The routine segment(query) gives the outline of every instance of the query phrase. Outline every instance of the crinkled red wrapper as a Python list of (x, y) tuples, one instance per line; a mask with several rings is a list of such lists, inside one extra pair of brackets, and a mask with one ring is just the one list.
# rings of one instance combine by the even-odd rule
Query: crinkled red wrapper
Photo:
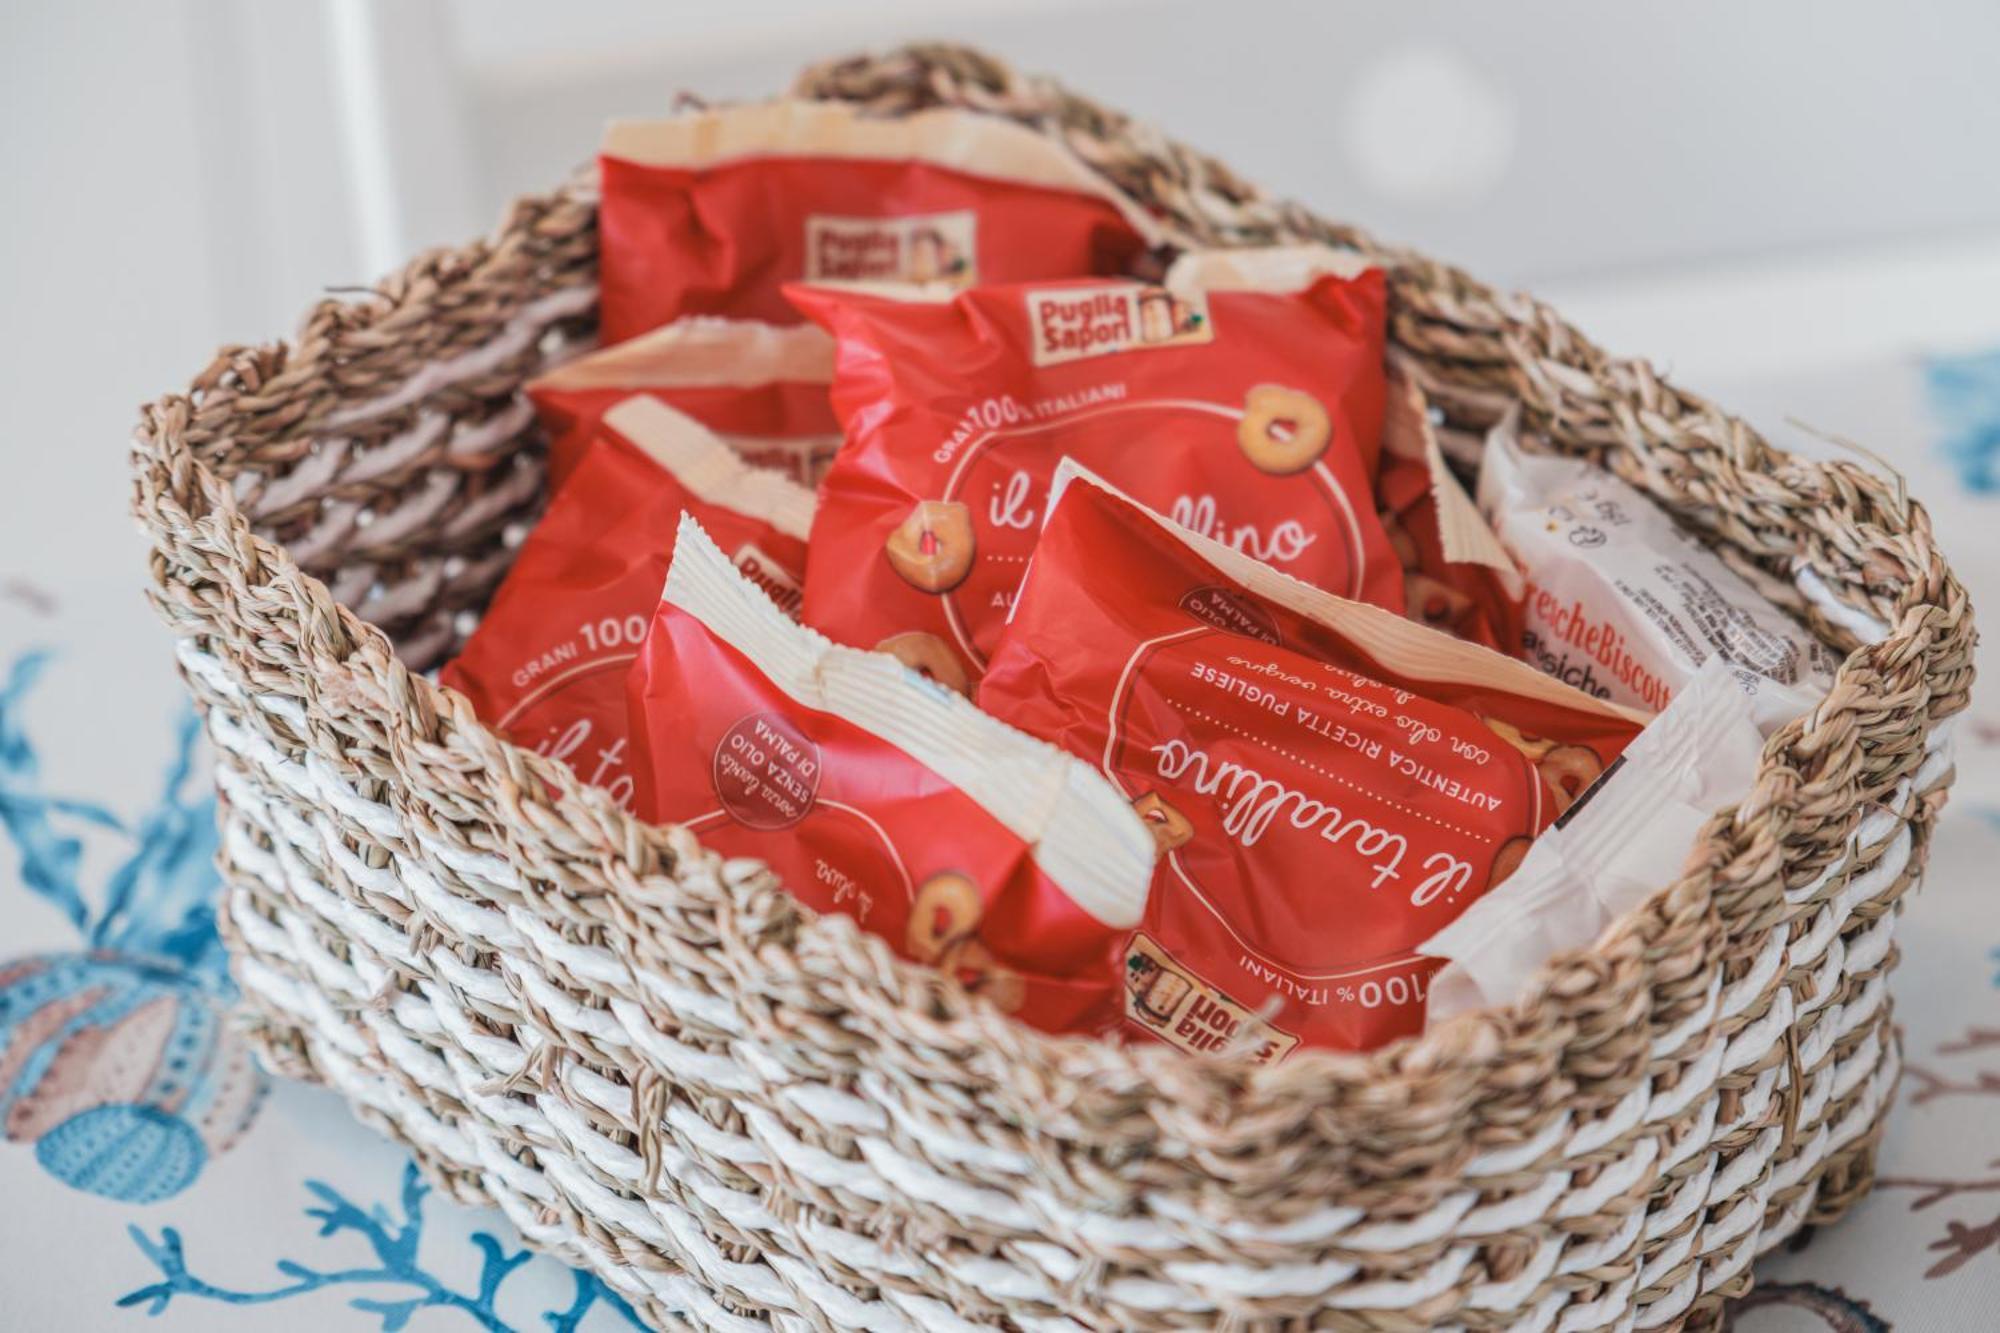
[(979, 287), (942, 303), (830, 288), (793, 288), (793, 299), (837, 340), (833, 401), (847, 440), (825, 479), (808, 567), (804, 620), (837, 640), (869, 647), (895, 634), (921, 633), (944, 645), (967, 680), (985, 669), (1038, 536), (1056, 464), (1069, 456), (1157, 509), (1321, 588), (1401, 610), (1404, 584), (1371, 495), (1383, 414), (1385, 286), (1377, 269), (1346, 277), (1322, 276), (1297, 290), (1178, 292), (1125, 281)]
[(1528, 845), (1635, 736), (1639, 723), (1499, 656), (1349, 602), (1324, 615), (1246, 562), (1219, 564), (1131, 500), (1080, 478), (1063, 489), (977, 698), (993, 715), (1097, 762), (1151, 826), (1162, 852), (1144, 921), (1126, 953), (1126, 1027), (1196, 1052), (1236, 1050), (1271, 1061), (1303, 1045), (1362, 1050), (1422, 1029), (1426, 981), (1439, 965), (1413, 950), (1513, 868)]
[[(718, 854), (759, 858), (810, 908), (848, 915), (908, 957), (937, 966), (1018, 1018), (1051, 1032), (1103, 1033), (1119, 1023), (1118, 961), (1146, 889), (1153, 854), (1146, 834), (1108, 788), (1096, 804), (1125, 825), (1123, 843), (1102, 827), (1026, 831), (1020, 818), (1047, 818), (1061, 796), (1039, 778), (1059, 768), (1088, 787), (1102, 779), (1059, 752), (1012, 731), (887, 656), (838, 648), (794, 625), (775, 626), (743, 597), (747, 587), (720, 587), (712, 569), (687, 578), (688, 545), (700, 537), (683, 531), (672, 577), (628, 681), (641, 779), (638, 810), (645, 818), (684, 825)], [(1130, 867), (1109, 923), (1080, 904), (1049, 870), (1060, 841), (1076, 856), (1121, 859)], [(1011, 817), (1001, 799), (977, 793), (985, 773), (1037, 771)]]
[[(779, 601), (796, 611), (805, 556), (804, 532), (779, 526), (768, 513), (748, 512), (708, 500), (626, 435), (600, 419), (575, 472), (522, 545), (512, 568), (461, 654), (442, 669), (441, 682), (467, 695), (481, 719), (522, 747), (563, 760), (586, 782), (604, 787), (622, 804), (631, 805), (633, 782), (624, 680), (645, 635), (670, 564), (677, 526), (684, 512), (696, 515), (743, 570)], [(710, 435), (696, 449), (711, 466), (727, 448)]]

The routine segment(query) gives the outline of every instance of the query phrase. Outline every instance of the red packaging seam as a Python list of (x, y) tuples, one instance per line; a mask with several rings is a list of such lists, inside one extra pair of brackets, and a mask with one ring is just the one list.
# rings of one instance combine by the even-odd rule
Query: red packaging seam
[(1049, 510), (1052, 514), (1066, 486), (1080, 480), (1126, 500), (1172, 537), (1252, 593), (1332, 628), (1376, 661), (1395, 661), (1399, 674), (1438, 683), (1477, 686), (1582, 711), (1593, 711), (1643, 727), (1652, 715), (1582, 693), (1520, 661), (1483, 646), (1450, 638), (1380, 607), (1343, 598), (1292, 577), (1230, 546), (1190, 530), (1141, 504), (1073, 460), (1062, 461), (1051, 484)]
[(657, 398), (710, 428), (750, 462), (786, 472), (802, 485), (813, 486), (840, 443), (840, 433), (827, 396), (833, 368), (833, 340), (816, 327), (699, 316), (683, 319), (628, 340), (582, 354), (549, 371), (524, 386), (550, 437), (549, 486), (556, 490), (577, 467), (603, 411), (632, 394)]
[(696, 313), (793, 323), (797, 318), (779, 290), (788, 281), (869, 278), (971, 284), (1126, 272), (1166, 238), (1161, 225), (1056, 141), (999, 117), (946, 108), (885, 119), (845, 103), (777, 102), (706, 111), (659, 121), (612, 123), (599, 151), (600, 328), (610, 343)]
[(915, 161), (985, 179), (1091, 196), (1110, 204), (1152, 246), (1177, 241), (1164, 224), (1044, 134), (996, 116), (941, 108), (895, 117), (875, 116), (847, 102), (783, 100), (711, 110), (662, 120), (614, 119), (607, 127), (599, 155), (642, 166), (697, 169), (762, 157), (799, 156), (854, 160)]
[(1398, 358), (1391, 357), (1382, 441), (1384, 458), (1377, 495), (1384, 507), (1383, 525), (1405, 571), (1406, 613), (1410, 619), (1513, 656), (1519, 643), (1526, 589), (1523, 574), (1448, 466), (1422, 387)]
[(1385, 417), (1385, 447), (1399, 431), (1408, 431), (1413, 438), (1400, 446), (1410, 457), (1421, 462), (1427, 478), (1429, 503), (1435, 508), (1443, 559), (1451, 564), (1474, 566), (1489, 572), (1507, 595), (1517, 600), (1525, 595), (1526, 579), (1449, 466), (1430, 416), (1427, 398), (1411, 375), (1391, 362), (1389, 410)]
[(625, 437), (676, 478), (701, 502), (762, 519), (779, 531), (802, 542), (808, 539), (816, 505), (813, 494), (776, 471), (751, 465), (729, 449), (716, 447), (718, 438), (690, 418), (650, 398), (634, 396), (605, 412), (604, 423)]

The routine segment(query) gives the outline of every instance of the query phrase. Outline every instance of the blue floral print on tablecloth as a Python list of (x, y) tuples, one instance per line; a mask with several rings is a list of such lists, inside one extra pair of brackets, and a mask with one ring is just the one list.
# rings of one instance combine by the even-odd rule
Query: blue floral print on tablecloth
[[(77, 949), (0, 961), (0, 1130), (9, 1141), (31, 1143), (42, 1167), (74, 1188), (130, 1203), (153, 1203), (185, 1191), (211, 1157), (228, 1149), (250, 1126), (264, 1097), (267, 1082), (225, 1016), (231, 992), (213, 919), (215, 830), (213, 798), (192, 767), (199, 727), (190, 712), (177, 725), (174, 753), (155, 803), (133, 820), (86, 799), (47, 792), (36, 749), (23, 721), (24, 704), (53, 658), (44, 650), (16, 657), (0, 690), (0, 824), (13, 844), (21, 883), (67, 918), (77, 935)], [(81, 883), (85, 835), (122, 842), (126, 853), (95, 894)]]

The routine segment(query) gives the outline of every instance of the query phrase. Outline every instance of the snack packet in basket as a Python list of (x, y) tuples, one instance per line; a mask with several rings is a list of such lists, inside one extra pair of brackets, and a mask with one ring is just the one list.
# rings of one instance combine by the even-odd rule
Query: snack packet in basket
[(1320, 587), (1401, 610), (1403, 578), (1375, 512), (1372, 490), (1383, 419), (1384, 276), (1353, 254), (1315, 246), (1183, 256), (1158, 287), (1118, 280), (984, 286), (949, 299), (905, 289), (791, 288), (798, 305), (836, 335), (834, 403), (848, 439), (826, 479), (808, 572), (805, 621), (838, 640), (869, 646), (896, 634), (921, 634), (954, 683), (983, 671), (1038, 535), (1056, 463), (1067, 455), (1174, 518)]
[(720, 854), (761, 858), (808, 906), (847, 914), (911, 958), (936, 965), (1028, 1023), (1052, 1031), (1103, 1033), (1119, 1020), (1116, 960), (1143, 908), (1154, 857), (1153, 840), (1129, 805), (1089, 766), (994, 719), (885, 654), (840, 647), (787, 620), (690, 519), (683, 521), (667, 583), (628, 685), (642, 772), (642, 814), (684, 825)]
[(1383, 465), (1378, 491), (1390, 544), (1405, 572), (1405, 613), (1413, 620), (1511, 655), (1519, 642), (1526, 585), (1513, 561), (1449, 467), (1430, 416), (1428, 401), (1413, 377), (1392, 363), (1383, 434)]
[(616, 342), (689, 315), (706, 314), (781, 323), (798, 322), (779, 290), (785, 282), (870, 280), (945, 284), (950, 286), (1125, 272), (1163, 237), (1154, 220), (1051, 138), (999, 117), (945, 108), (881, 118), (845, 102), (779, 101), (695, 112), (663, 120), (613, 122), (600, 149), (601, 325), (605, 342)]
[(783, 472), (808, 490), (815, 486), (841, 440), (828, 398), (833, 346), (822, 330), (808, 326), (782, 327), (752, 322), (695, 317), (573, 359), (525, 386), (550, 439), (548, 471), (550, 488), (558, 489), (582, 460), (605, 410), (636, 394), (658, 399), (715, 431), (750, 464)]
[(1560, 952), (1590, 945), (1613, 921), (1674, 880), (1703, 826), (1717, 811), (1741, 801), (1749, 791), (1766, 737), (1814, 704), (1822, 692), (1783, 685), (1712, 656), (1613, 764), (1597, 787), (1530, 848), (1515, 874), (1419, 947), (1424, 955), (1450, 961), (1433, 980), (1427, 1004), (1430, 1022), (1470, 1010), (1515, 1003), (1541, 966)]
[(572, 478), (528, 536), (465, 650), (441, 671), (441, 682), (467, 695), (479, 716), (518, 745), (568, 762), (578, 775), (629, 807), (633, 789), (624, 683), (666, 576), (681, 513), (698, 515), (742, 572), (796, 614), (813, 496), (777, 472), (751, 467), (698, 422), (656, 401), (634, 396), (604, 412)]
[(1193, 1052), (1234, 1049), (1272, 1061), (1303, 1045), (1363, 1050), (1422, 1027), (1427, 980), (1439, 964), (1414, 948), (1509, 873), (1537, 836), (1640, 729), (1638, 716), (1580, 694), (1514, 660), (1300, 583), (1227, 546), (1173, 524), (1066, 462), (1040, 546), (978, 697), (982, 707), (1099, 764), (1148, 823), (1163, 853), (1144, 921), (1125, 955), (1127, 1032), (1143, 1032)]
[(1822, 691), (1830, 685), (1839, 657), (1762, 596), (1749, 582), (1680, 528), (1648, 498), (1612, 474), (1583, 460), (1528, 453), (1520, 446), (1511, 418), (1490, 433), (1478, 486), (1480, 507), (1526, 574), (1528, 586), (1520, 654), (1543, 670), (1596, 696), (1657, 712), (1664, 707), (1712, 654), (1775, 681)]

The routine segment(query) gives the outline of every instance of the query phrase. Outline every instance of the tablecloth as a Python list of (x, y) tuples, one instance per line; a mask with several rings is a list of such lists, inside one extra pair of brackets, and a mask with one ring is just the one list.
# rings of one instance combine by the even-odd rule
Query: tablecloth
[[(171, 671), (167, 639), (143, 605), (138, 547), (127, 571), (22, 548), (0, 526), (0, 1132), (0, 1325), (10, 1329), (395, 1330), (603, 1330), (631, 1326), (631, 1312), (595, 1280), (527, 1251), (498, 1214), (456, 1205), (427, 1189), (398, 1149), (359, 1125), (331, 1093), (270, 1079), (257, 1069), (224, 1019), (230, 987), (214, 928), (213, 811), (194, 721)], [(1763, 1260), (1760, 1287), (1732, 1316), (1741, 1330), (1937, 1330), (2000, 1327), (2000, 774), (2000, 711), (1979, 694), (1958, 735), (1960, 783), (1937, 833), (1927, 885), (1907, 908), (1894, 991), (1907, 1059), (1873, 1194), (1846, 1219)], [(2000, 355), (1874, 366), (1715, 389), (1715, 397), (1797, 446), (1787, 415), (1868, 443), (1906, 474), (1976, 601), (2000, 586)]]

